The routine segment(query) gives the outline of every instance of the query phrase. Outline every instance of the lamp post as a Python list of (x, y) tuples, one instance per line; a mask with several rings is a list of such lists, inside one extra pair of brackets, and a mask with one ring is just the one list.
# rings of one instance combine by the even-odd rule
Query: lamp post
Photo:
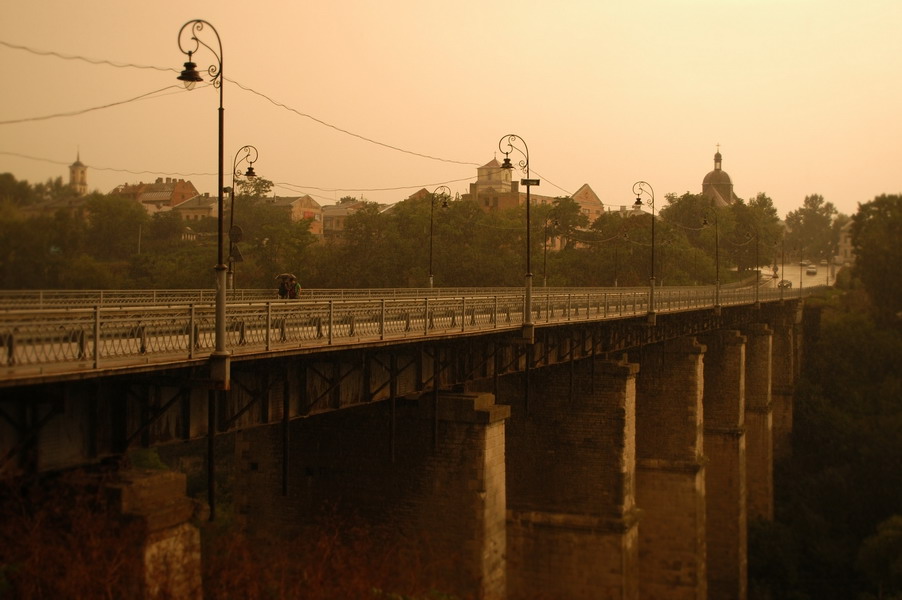
[(441, 185), (436, 188), (432, 193), (431, 198), (430, 221), (429, 261), (429, 288), (432, 289), (434, 281), (433, 266), (433, 247), (434, 225), (434, 216), (435, 202), (438, 197), (442, 197), (442, 208), (448, 208), (448, 202), (451, 192), (447, 186)]
[[(230, 355), (226, 347), (226, 274), (227, 268), (224, 262), (224, 204), (223, 200), (224, 128), (223, 85), (223, 54), (221, 40), (217, 31), (209, 22), (201, 19), (195, 19), (185, 23), (181, 28), (178, 35), (178, 48), (189, 57), (178, 77), (190, 91), (203, 79), (196, 69), (196, 65), (192, 60), (193, 55), (202, 46), (208, 49), (214, 56), (216, 63), (209, 66), (207, 72), (214, 87), (219, 90), (218, 125), (218, 210), (217, 263), (215, 267), (216, 281), (215, 316), (215, 348), (210, 357), (211, 377), (217, 389), (226, 390), (230, 388)], [(198, 37), (208, 26), (215, 38), (215, 46), (210, 45)], [(186, 33), (190, 34), (183, 44), (183, 38)]]
[[(548, 241), (548, 229), (549, 219), (546, 217), (544, 225), (543, 254), (543, 287), (547, 287), (547, 263)], [(556, 219), (551, 219), (550, 221), (555, 228), (559, 225), (559, 221)]]
[[(655, 216), (655, 198), (654, 191), (651, 185), (644, 181), (639, 181), (633, 184), (632, 190), (636, 197), (634, 207), (640, 207), (644, 204), (650, 205), (652, 218), (651, 225), (651, 235), (652, 239), (651, 248), (651, 268), (649, 282), (649, 302), (648, 319), (650, 324), (655, 324)], [(647, 198), (643, 201), (642, 197), (643, 193)]]
[(800, 278), (799, 281), (799, 299), (801, 300), (803, 296), (802, 292), (803, 286), (804, 268), (802, 256), (802, 251), (801, 246), (798, 253), (799, 267)]
[[(526, 255), (525, 292), (525, 301), (522, 333), (527, 343), (532, 343), (534, 339), (534, 325), (532, 319), (532, 282), (531, 261), (531, 224), (530, 215), (531, 201), (530, 194), (531, 186), (539, 186), (539, 179), (531, 179), (529, 171), (529, 155), (528, 146), (522, 138), (515, 134), (508, 134), (499, 139), (499, 149), (505, 156), (500, 168), (507, 169), (513, 169), (513, 165), (509, 157), (510, 153), (516, 150), (525, 157), (518, 162), (519, 169), (527, 176), (519, 181), (526, 187)], [(506, 144), (506, 149), (502, 144)]]
[[(233, 161), (232, 174), (232, 186), (228, 188), (230, 196), (229, 209), (229, 246), (228, 285), (234, 294), (235, 289), (234, 276), (234, 263), (243, 260), (236, 244), (243, 238), (243, 233), (240, 227), (234, 225), (235, 201), (235, 179), (243, 174), (237, 168), (243, 162), (248, 162), (248, 166), (244, 176), (250, 179), (256, 176), (253, 165), (258, 157), (258, 150), (253, 145), (245, 145), (238, 150)], [(239, 157), (244, 152), (244, 156)]]
[[(719, 243), (718, 220), (716, 207), (712, 206), (711, 214), (713, 215), (715, 235), (715, 261), (716, 265), (715, 288), (715, 313), (719, 314), (721, 309), (720, 302), (720, 289), (719, 266)], [(703, 226), (709, 226), (706, 214), (703, 221)]]
[(749, 225), (753, 232), (748, 234), (749, 237), (753, 235), (755, 242), (755, 269), (756, 273), (755, 296), (755, 306), (756, 308), (760, 307), (759, 298), (760, 276), (759, 251), (759, 235), (757, 227), (753, 225)]

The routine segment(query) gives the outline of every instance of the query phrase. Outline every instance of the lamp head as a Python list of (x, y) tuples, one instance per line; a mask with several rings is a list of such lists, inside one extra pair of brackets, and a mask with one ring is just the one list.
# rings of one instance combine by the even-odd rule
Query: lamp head
[(249, 166), (246, 171), (245, 174), (246, 177), (251, 178), (256, 177), (256, 174), (254, 170), (253, 165), (249, 165)]
[(513, 166), (510, 159), (508, 154), (505, 154), (505, 159), (504, 157), (501, 167), (503, 169), (513, 170)]
[(636, 207), (641, 207), (643, 204), (643, 202), (640, 196), (637, 195), (634, 205)]
[(191, 61), (191, 51), (188, 55), (189, 60), (184, 63), (184, 69), (177, 78), (184, 83), (186, 89), (190, 90), (194, 88), (197, 83), (203, 81), (202, 78), (196, 69), (196, 64)]

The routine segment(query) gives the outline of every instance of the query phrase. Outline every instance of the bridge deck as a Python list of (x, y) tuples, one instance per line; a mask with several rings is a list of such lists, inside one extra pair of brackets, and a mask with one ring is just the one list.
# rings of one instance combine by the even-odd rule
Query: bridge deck
[[(215, 304), (210, 291), (161, 294), (104, 292), (105, 296), (71, 293), (73, 297), (44, 293), (25, 308), (25, 294), (0, 298), (0, 386), (53, 379), (62, 376), (94, 376), (119, 371), (148, 370), (205, 363), (215, 344)], [(264, 300), (242, 292), (242, 300), (229, 300), (226, 313), (226, 347), (235, 358), (276, 353), (370, 346), (437, 338), (459, 337), (494, 331), (517, 331), (523, 326), (525, 297), (521, 289), (484, 290), (406, 290), (364, 290), (311, 294), (303, 300)], [(648, 313), (649, 307), (648, 288), (543, 289), (533, 293), (532, 322), (538, 327), (585, 321), (596, 321), (632, 318)], [(714, 308), (718, 295), (716, 288), (712, 287), (660, 288), (655, 289), (655, 313), (667, 313)], [(725, 287), (718, 292), (720, 306), (745, 305), (800, 297), (801, 290), (791, 293), (775, 288)]]

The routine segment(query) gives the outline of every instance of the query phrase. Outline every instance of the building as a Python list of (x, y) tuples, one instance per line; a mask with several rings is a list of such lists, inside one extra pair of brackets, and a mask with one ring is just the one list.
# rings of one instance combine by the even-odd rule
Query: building
[(149, 214), (171, 209), (199, 195), (198, 191), (190, 181), (168, 177), (164, 178), (160, 177), (153, 183), (123, 184), (113, 189), (110, 194), (137, 201), (142, 205)]
[(833, 260), (835, 264), (843, 266), (849, 266), (853, 264), (855, 259), (851, 233), (853, 222), (854, 221), (850, 220), (840, 228), (839, 237), (837, 247), (837, 253)]
[(284, 210), (292, 222), (297, 222), (305, 219), (310, 220), (310, 232), (316, 235), (322, 235), (323, 231), (323, 209), (320, 204), (308, 195), (297, 197), (284, 197), (274, 196), (265, 200), (268, 203)]
[(211, 198), (208, 193), (203, 195), (197, 195), (172, 207), (171, 210), (179, 214), (184, 221), (199, 220), (207, 217), (218, 218), (218, 198)]
[(702, 195), (712, 200), (715, 206), (720, 207), (728, 206), (732, 204), (737, 200), (737, 196), (734, 194), (732, 181), (730, 177), (726, 172), (722, 170), (722, 156), (718, 148), (714, 156), (714, 169), (704, 176), (702, 186)]
[(380, 213), (390, 209), (393, 205), (381, 205), (367, 201), (361, 200), (359, 201), (348, 201), (340, 202), (334, 205), (327, 205), (322, 207), (322, 233), (325, 238), (331, 238), (340, 237), (343, 233), (346, 226), (346, 222), (348, 217), (368, 205), (376, 205)]
[(605, 205), (588, 184), (584, 184), (572, 195), (572, 199), (580, 206), (581, 213), (588, 217), (590, 225), (605, 212)]
[[(514, 169), (504, 169), (495, 157), (489, 163), (477, 168), (477, 181), (470, 184), (468, 193), (462, 195), (461, 200), (473, 200), (485, 211), (501, 211), (523, 205), (526, 201), (526, 191), (520, 191), (520, 182), (513, 178)], [(588, 216), (591, 222), (604, 211), (604, 205), (588, 185), (584, 184), (572, 197), (580, 204), (582, 212)], [(530, 190), (530, 200), (533, 205), (553, 203), (556, 197), (537, 194), (535, 190)]]
[(69, 184), (78, 196), (82, 196), (86, 195), (88, 190), (87, 183), (87, 166), (80, 161), (80, 151), (79, 151), (75, 162), (69, 166)]

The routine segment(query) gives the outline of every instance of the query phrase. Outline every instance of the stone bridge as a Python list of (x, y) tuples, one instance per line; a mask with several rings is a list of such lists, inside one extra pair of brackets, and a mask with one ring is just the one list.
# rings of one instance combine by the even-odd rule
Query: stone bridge
[(773, 458), (787, 451), (792, 425), (792, 394), (801, 356), (803, 298), (757, 297), (722, 306), (666, 304), (651, 320), (639, 304), (633, 311), (576, 313), (543, 320), (538, 306), (534, 343), (521, 338), (517, 324), (501, 327), (496, 299), (490, 327), (467, 329), (466, 301), (450, 332), (429, 336), (429, 309), (423, 312), (424, 335), (387, 338), (383, 333), (348, 343), (297, 344), (292, 348), (264, 348), (232, 355), (230, 390), (214, 390), (202, 360), (131, 361), (129, 367), (53, 370), (0, 380), (0, 473), (4, 478), (119, 460), (133, 448), (155, 448), (173, 471), (147, 472), (125, 469), (121, 473), (122, 510), (154, 522), (153, 545), (187, 556), (179, 582), (196, 581), (199, 549), (185, 478), (201, 481), (200, 495), (211, 519), (225, 496), (250, 535), (274, 536), (297, 531), (326, 506), (338, 506), (399, 531), (429, 531), (435, 550), (456, 559), (439, 584), (460, 596), (495, 600), (532, 598), (538, 589), (548, 598), (689, 599), (746, 598), (747, 521), (773, 518)]

